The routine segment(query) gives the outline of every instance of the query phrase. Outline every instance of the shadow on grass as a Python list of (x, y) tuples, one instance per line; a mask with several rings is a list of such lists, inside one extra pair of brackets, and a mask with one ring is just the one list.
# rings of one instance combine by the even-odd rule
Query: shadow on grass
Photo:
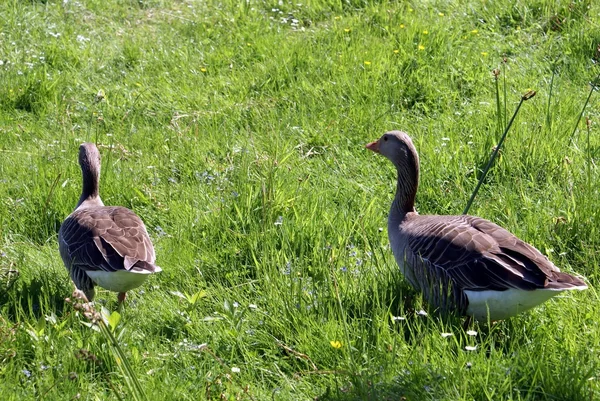
[(11, 320), (16, 321), (25, 316), (38, 318), (51, 311), (58, 315), (62, 314), (65, 303), (65, 298), (70, 295), (71, 290), (53, 275), (51, 271), (37, 272), (29, 277), (13, 269), (10, 275), (3, 275), (0, 281), (0, 310), (2, 314)]
[(358, 388), (341, 386), (337, 389), (327, 388), (324, 394), (315, 397), (315, 400), (322, 401), (385, 401), (392, 400), (396, 401), (412, 399), (420, 399), (419, 394), (422, 392), (416, 392), (408, 386), (406, 386), (401, 383), (389, 383), (374, 385), (370, 383), (364, 383)]
[[(315, 400), (322, 401), (398, 401), (411, 400), (438, 399), (436, 395), (436, 391), (428, 386), (420, 386), (416, 384), (403, 385), (402, 383), (385, 383), (360, 390), (356, 389), (333, 389), (329, 388), (321, 395), (315, 397)], [(593, 393), (585, 386), (578, 387), (574, 386), (566, 388), (558, 388), (552, 385), (533, 385), (529, 386), (525, 386), (514, 388), (512, 392), (513, 397), (525, 400), (546, 400), (550, 401), (558, 400), (585, 401), (593, 399)], [(489, 389), (483, 388), (472, 388), (467, 399), (486, 399), (489, 395)], [(443, 397), (444, 392), (440, 392), (439, 396)], [(531, 380), (536, 380), (532, 376)]]
[[(314, 398), (320, 401), (356, 401), (360, 400), (371, 401), (393, 401), (435, 399), (446, 399), (447, 395), (452, 392), (454, 385), (448, 378), (448, 372), (427, 368), (407, 372), (386, 380), (376, 376), (369, 377), (363, 376), (356, 376), (352, 378), (339, 377), (337, 388), (328, 387), (323, 394)], [(593, 387), (588, 384), (589, 378), (592, 374), (588, 365), (568, 363), (564, 360), (560, 360), (558, 366), (540, 366), (534, 369), (523, 369), (521, 364), (507, 371), (506, 378), (513, 385), (508, 389), (511, 398), (526, 400), (560, 400), (581, 401), (595, 399)], [(490, 388), (484, 381), (477, 381), (460, 399), (488, 399)], [(453, 379), (461, 380), (459, 374)], [(567, 376), (569, 380), (560, 382)]]

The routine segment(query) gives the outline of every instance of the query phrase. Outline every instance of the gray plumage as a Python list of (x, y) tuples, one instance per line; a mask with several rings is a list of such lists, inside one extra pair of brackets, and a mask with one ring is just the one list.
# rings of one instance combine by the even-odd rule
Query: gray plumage
[(395, 165), (398, 174), (397, 191), (388, 219), (388, 233), (392, 250), (402, 272), (413, 287), (423, 292), (425, 300), (441, 311), (472, 315), (479, 319), (503, 319), (535, 306), (564, 290), (585, 289), (588, 285), (581, 279), (562, 272), (534, 247), (524, 242), (503, 228), (485, 219), (467, 215), (448, 216), (418, 215), (414, 208), (414, 200), (418, 186), (419, 170), (419, 158), (411, 140), (404, 132), (393, 131), (385, 134), (376, 142), (368, 144), (367, 148), (385, 156)]
[(74, 212), (69, 215), (61, 225), (58, 236), (60, 253), (64, 263), (76, 287), (84, 292), (89, 301), (93, 300), (95, 284), (119, 293), (119, 300), (124, 301), (125, 292), (138, 286), (152, 273), (160, 272), (161, 268), (155, 265), (155, 254), (153, 246), (142, 221), (135, 213), (125, 207), (106, 207), (99, 196), (100, 156), (95, 144), (85, 143), (80, 146), (79, 157), (83, 181), (81, 196)]

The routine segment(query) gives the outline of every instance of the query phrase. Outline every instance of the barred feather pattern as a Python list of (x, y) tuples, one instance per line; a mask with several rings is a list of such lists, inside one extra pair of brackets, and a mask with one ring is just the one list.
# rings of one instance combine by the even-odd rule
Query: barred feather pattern
[[(503, 318), (535, 306), (561, 291), (588, 288), (581, 278), (561, 272), (546, 256), (505, 229), (485, 219), (467, 215), (419, 215), (414, 208), (414, 203), (419, 181), (419, 159), (415, 148), (409, 136), (402, 131), (391, 131), (384, 134), (378, 141), (368, 144), (367, 148), (385, 156), (393, 163), (397, 171), (397, 191), (388, 216), (388, 233), (392, 251), (401, 271), (414, 288), (422, 292), (428, 303), (442, 312), (465, 314), (469, 310), (481, 318), (488, 302), (492, 306), (488, 311), (492, 319), (496, 316)], [(470, 297), (477, 302), (469, 306)], [(534, 291), (545, 291), (535, 295)]]
[(101, 206), (76, 210), (62, 224), (59, 233), (59, 249), (64, 262), (67, 267), (76, 286), (85, 293), (89, 288), (93, 286), (89, 277), (85, 272), (99, 270), (110, 272), (125, 270), (133, 273), (146, 271), (152, 273), (158, 271), (155, 261), (155, 254), (153, 246), (143, 223), (139, 217), (130, 210), (123, 207), (111, 207)]
[[(532, 246), (526, 243), (498, 225), (484, 219), (468, 215), (450, 216), (419, 215), (413, 212), (407, 214), (401, 223), (390, 231), (390, 239), (394, 245), (392, 249), (399, 264), (405, 264), (410, 271), (407, 277), (413, 286), (423, 292), (425, 299), (443, 312), (454, 311), (464, 315), (468, 305), (464, 290), (481, 291), (487, 290), (502, 291), (512, 288), (531, 291), (538, 289), (563, 290), (585, 286), (584, 282), (579, 278), (562, 272), (545, 256)], [(392, 238), (394, 232), (398, 233)]]

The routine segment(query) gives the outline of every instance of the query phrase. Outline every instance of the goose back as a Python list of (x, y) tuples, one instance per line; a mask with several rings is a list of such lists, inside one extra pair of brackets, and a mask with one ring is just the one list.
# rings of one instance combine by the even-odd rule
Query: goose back
[(160, 267), (155, 265), (155, 252), (145, 227), (140, 218), (130, 210), (123, 207), (112, 207), (100, 206), (77, 208), (63, 223), (59, 231), (59, 249), (64, 262), (71, 274), (72, 279), (78, 288), (84, 292), (92, 286), (90, 273), (96, 271), (111, 272), (124, 271), (132, 273), (147, 274), (161, 271)]

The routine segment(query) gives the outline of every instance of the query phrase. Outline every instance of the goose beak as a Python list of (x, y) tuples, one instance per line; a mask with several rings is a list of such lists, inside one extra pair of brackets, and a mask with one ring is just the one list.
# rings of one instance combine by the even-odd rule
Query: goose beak
[(376, 153), (379, 153), (379, 142), (377, 141), (373, 141), (375, 142), (368, 143), (366, 146), (366, 148)]

